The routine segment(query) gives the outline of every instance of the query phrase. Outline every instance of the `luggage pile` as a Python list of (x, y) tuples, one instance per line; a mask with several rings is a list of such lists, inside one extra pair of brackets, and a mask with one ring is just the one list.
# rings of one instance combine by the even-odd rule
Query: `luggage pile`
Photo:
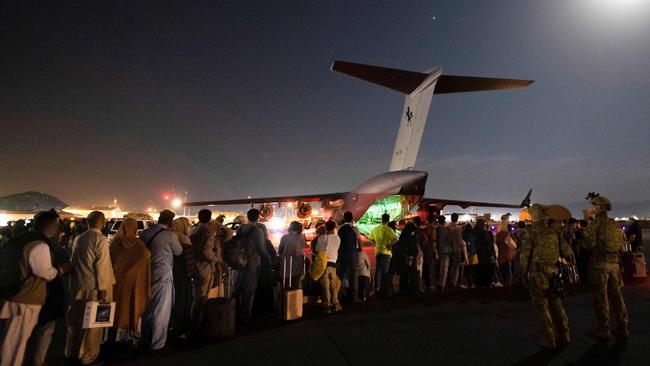
[(203, 334), (209, 341), (217, 341), (229, 338), (235, 336), (236, 322), (236, 300), (232, 298), (232, 269), (230, 269), (228, 277), (229, 282), (224, 297), (211, 298), (206, 303), (204, 309), (203, 322), (202, 326)]

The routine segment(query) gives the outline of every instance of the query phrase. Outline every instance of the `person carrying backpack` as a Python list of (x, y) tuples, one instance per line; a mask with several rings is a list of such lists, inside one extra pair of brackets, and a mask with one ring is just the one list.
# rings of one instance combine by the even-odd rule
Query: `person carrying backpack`
[(58, 213), (52, 211), (43, 211), (35, 215), (34, 220), (33, 230), (15, 237), (3, 245), (0, 251), (0, 299), (3, 303), (0, 309), (0, 319), (4, 320), (4, 325), (0, 332), (1, 353), (1, 366), (22, 366), (27, 342), (38, 320), (39, 314), (47, 295), (46, 284), (60, 275), (68, 273), (70, 266), (65, 264), (56, 269), (52, 265), (52, 258), (50, 246), (50, 240), (58, 235), (59, 227)]
[(591, 221), (584, 231), (584, 246), (591, 251), (589, 280), (592, 287), (595, 313), (598, 323), (597, 327), (587, 332), (587, 336), (602, 340), (612, 338), (609, 323), (609, 309), (613, 310), (616, 322), (613, 332), (616, 337), (624, 339), (629, 338), (629, 320), (626, 305), (623, 298), (622, 291), (623, 282), (619, 262), (620, 252), (624, 245), (621, 229), (615, 221), (608, 218), (607, 212), (611, 210), (612, 206), (609, 200), (603, 196), (595, 195), (591, 200), (595, 214), (595, 219)]
[(216, 242), (216, 236), (211, 230), (209, 226), (212, 214), (211, 210), (203, 209), (198, 212), (199, 224), (195, 227), (189, 235), (193, 247), (197, 271), (196, 282), (194, 286), (194, 300), (192, 308), (192, 321), (195, 331), (201, 326), (203, 315), (203, 309), (208, 299), (208, 294), (215, 281), (215, 273), (217, 264), (222, 260), (214, 253), (218, 252), (215, 247), (221, 243)]
[(358, 251), (360, 244), (360, 234), (358, 230), (354, 225), (352, 212), (346, 211), (344, 214), (344, 224), (340, 226), (337, 233), (341, 242), (338, 253), (337, 266), (337, 276), (342, 280), (348, 278), (347, 285), (353, 302), (359, 302), (356, 268)]
[(239, 321), (245, 323), (250, 321), (252, 316), (252, 308), (258, 284), (261, 262), (261, 257), (266, 257), (270, 262), (270, 255), (266, 247), (266, 237), (263, 230), (258, 223), (260, 212), (256, 209), (250, 209), (247, 213), (248, 223), (241, 226), (237, 231), (236, 237), (243, 247), (246, 257), (246, 263), (239, 271), (237, 278), (238, 310), (238, 317)]

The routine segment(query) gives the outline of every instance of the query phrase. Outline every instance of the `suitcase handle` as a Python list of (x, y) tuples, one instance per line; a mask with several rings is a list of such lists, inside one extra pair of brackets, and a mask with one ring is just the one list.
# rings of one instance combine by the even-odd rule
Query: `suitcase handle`
[(231, 298), (232, 282), (232, 268), (229, 267), (228, 284), (228, 298)]
[(288, 257), (290, 258), (289, 273), (289, 279), (288, 277), (289, 284), (289, 288), (291, 288), (292, 284), (292, 269), (293, 257)]
[(292, 269), (293, 258), (292, 256), (286, 257), (287, 256), (283, 257), (283, 272), (282, 285), (283, 289), (286, 289), (287, 279), (287, 271), (286, 273), (287, 265), (287, 258), (289, 258), (289, 273), (288, 284), (290, 288), (292, 285), (292, 277), (291, 279)]
[(283, 258), (283, 266), (282, 283), (282, 288), (285, 289), (286, 287), (286, 261), (287, 257), (285, 255)]

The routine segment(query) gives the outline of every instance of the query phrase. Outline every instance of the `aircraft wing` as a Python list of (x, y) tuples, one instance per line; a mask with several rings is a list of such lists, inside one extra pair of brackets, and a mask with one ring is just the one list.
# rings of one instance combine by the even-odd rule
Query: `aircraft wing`
[(204, 206), (227, 205), (261, 204), (266, 203), (297, 202), (295, 201), (306, 202), (334, 201), (342, 198), (347, 193), (343, 192), (341, 193), (333, 193), (310, 195), (283, 196), (271, 197), (251, 197), (239, 199), (216, 200), (208, 201), (202, 201), (188, 202), (184, 203), (184, 206)]
[(454, 205), (459, 206), (463, 208), (474, 207), (489, 207), (512, 208), (522, 208), (530, 206), (530, 199), (532, 192), (532, 188), (527, 194), (520, 204), (493, 203), (487, 202), (470, 201), (460, 200), (447, 199), (431, 198), (423, 198), (422, 201), (423, 203), (435, 206), (441, 208), (447, 205)]

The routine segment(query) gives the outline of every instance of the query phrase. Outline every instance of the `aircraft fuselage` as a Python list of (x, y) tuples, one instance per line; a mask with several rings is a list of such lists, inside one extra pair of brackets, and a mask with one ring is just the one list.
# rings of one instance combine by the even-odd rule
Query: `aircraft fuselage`
[[(342, 214), (347, 211), (352, 212), (354, 219), (360, 219), (374, 203), (387, 197), (398, 195), (411, 198), (404, 201), (407, 206), (419, 202), (424, 195), (428, 173), (420, 171), (400, 170), (385, 173), (372, 178), (366, 181), (345, 195), (343, 199), (336, 201), (322, 202), (325, 217), (330, 217), (338, 221), (342, 218)], [(411, 207), (404, 207), (408, 211)]]

